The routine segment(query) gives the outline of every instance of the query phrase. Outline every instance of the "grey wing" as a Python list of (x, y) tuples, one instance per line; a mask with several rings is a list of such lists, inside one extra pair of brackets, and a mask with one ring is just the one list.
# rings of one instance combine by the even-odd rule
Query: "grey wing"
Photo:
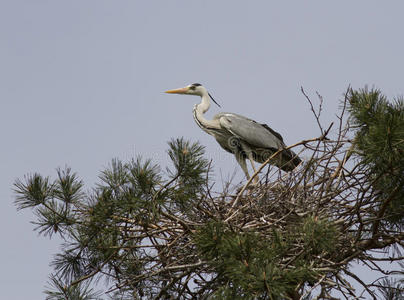
[(253, 146), (261, 148), (270, 148), (278, 150), (284, 148), (285, 146), (281, 135), (268, 127), (266, 124), (260, 124), (250, 119), (237, 114), (229, 113), (221, 113), (213, 117), (219, 120), (221, 126), (242, 140)]

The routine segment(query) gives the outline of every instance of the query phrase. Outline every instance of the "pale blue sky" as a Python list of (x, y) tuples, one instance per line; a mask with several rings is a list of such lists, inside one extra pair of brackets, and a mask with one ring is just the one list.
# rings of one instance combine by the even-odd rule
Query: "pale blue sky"
[(166, 159), (166, 143), (170, 138), (183, 136), (189, 139), (198, 140), (207, 147), (208, 155), (214, 159), (217, 179), (231, 175), (237, 166), (230, 155), (224, 153), (212, 138), (201, 131), (193, 121), (191, 111), (198, 98), (167, 95), (162, 91), (196, 82), (204, 84), (222, 106), (222, 110), (239, 113), (265, 123), (281, 133), (288, 144), (319, 135), (316, 124), (300, 91), (300, 85), (314, 98), (317, 90), (325, 99), (324, 124), (333, 121), (342, 95), (349, 84), (356, 88), (375, 85), (390, 97), (403, 94), (404, 47), (403, 24), (404, 1), (215, 1), (211, 0), (197, 1), (46, 0), (1, 0), (0, 5), (0, 108), (1, 166), (0, 181), (2, 244), (0, 252), (2, 270), (0, 274), (1, 299), (43, 299), (43, 289), (50, 271), (49, 263), (59, 244), (32, 233), (34, 218), (30, 212), (16, 212), (13, 202), (12, 182), (30, 171), (54, 176), (56, 167), (70, 165), (90, 187), (97, 179), (98, 172), (113, 158), (129, 159), (134, 155), (141, 154), (164, 164)]

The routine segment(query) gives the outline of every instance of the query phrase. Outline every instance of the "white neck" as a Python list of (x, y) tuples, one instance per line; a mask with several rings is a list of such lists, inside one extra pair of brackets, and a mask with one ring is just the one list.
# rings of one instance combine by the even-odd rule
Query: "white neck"
[(204, 117), (204, 113), (206, 113), (210, 107), (210, 100), (209, 95), (207, 91), (204, 91), (204, 92), (201, 97), (201, 102), (194, 107), (194, 118), (196, 122), (202, 129), (206, 131), (206, 129), (220, 129), (220, 125), (218, 121), (216, 120), (209, 120)]
[(205, 90), (203, 94), (201, 97), (201, 101), (198, 105), (197, 103), (197, 110), (201, 112), (203, 114), (209, 110), (210, 106), (210, 99), (209, 95)]

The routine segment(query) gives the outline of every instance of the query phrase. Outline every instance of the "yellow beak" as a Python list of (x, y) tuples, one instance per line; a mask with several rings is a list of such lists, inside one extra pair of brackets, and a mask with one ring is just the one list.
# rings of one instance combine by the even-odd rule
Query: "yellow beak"
[(183, 87), (185, 88), (181, 88), (170, 90), (165, 91), (165, 93), (174, 94), (186, 94), (189, 89), (188, 87)]

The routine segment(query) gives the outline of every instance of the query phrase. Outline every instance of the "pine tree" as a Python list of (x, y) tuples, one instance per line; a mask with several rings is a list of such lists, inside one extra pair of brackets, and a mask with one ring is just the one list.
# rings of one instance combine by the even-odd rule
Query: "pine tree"
[[(47, 299), (101, 299), (102, 295), (115, 299), (331, 299), (359, 297), (360, 291), (353, 288), (354, 282), (363, 287), (365, 295), (374, 299), (404, 299), (403, 287), (398, 278), (388, 278), (403, 269), (401, 252), (404, 238), (404, 103), (401, 98), (389, 103), (379, 90), (365, 88), (357, 91), (348, 89), (339, 114), (337, 134), (332, 134), (333, 123), (325, 130), (320, 121), (321, 106), (316, 112), (309, 97), (303, 92), (310, 104), (321, 131), (321, 136), (297, 143), (305, 160), (302, 166), (288, 174), (262, 164), (259, 185), (252, 185), (252, 179), (242, 186), (232, 189), (228, 186), (221, 192), (213, 189), (211, 163), (204, 156), (204, 146), (181, 139), (170, 140), (168, 154), (173, 167), (163, 170), (150, 160), (138, 158), (126, 163), (116, 159), (99, 175), (100, 181), (92, 191), (86, 193), (83, 182), (70, 168), (58, 169), (55, 180), (35, 173), (15, 182), (16, 202), (18, 209), (31, 208), (36, 216), (36, 230), (47, 236), (60, 235), (64, 242), (61, 249), (52, 262), (54, 270), (46, 291)], [(352, 265), (356, 263), (364, 264), (374, 272), (379, 272), (386, 278), (369, 284), (357, 275)], [(102, 278), (106, 279), (104, 292), (96, 292), (92, 284)], [(396, 272), (379, 265), (382, 261), (395, 262), (399, 266)]]

